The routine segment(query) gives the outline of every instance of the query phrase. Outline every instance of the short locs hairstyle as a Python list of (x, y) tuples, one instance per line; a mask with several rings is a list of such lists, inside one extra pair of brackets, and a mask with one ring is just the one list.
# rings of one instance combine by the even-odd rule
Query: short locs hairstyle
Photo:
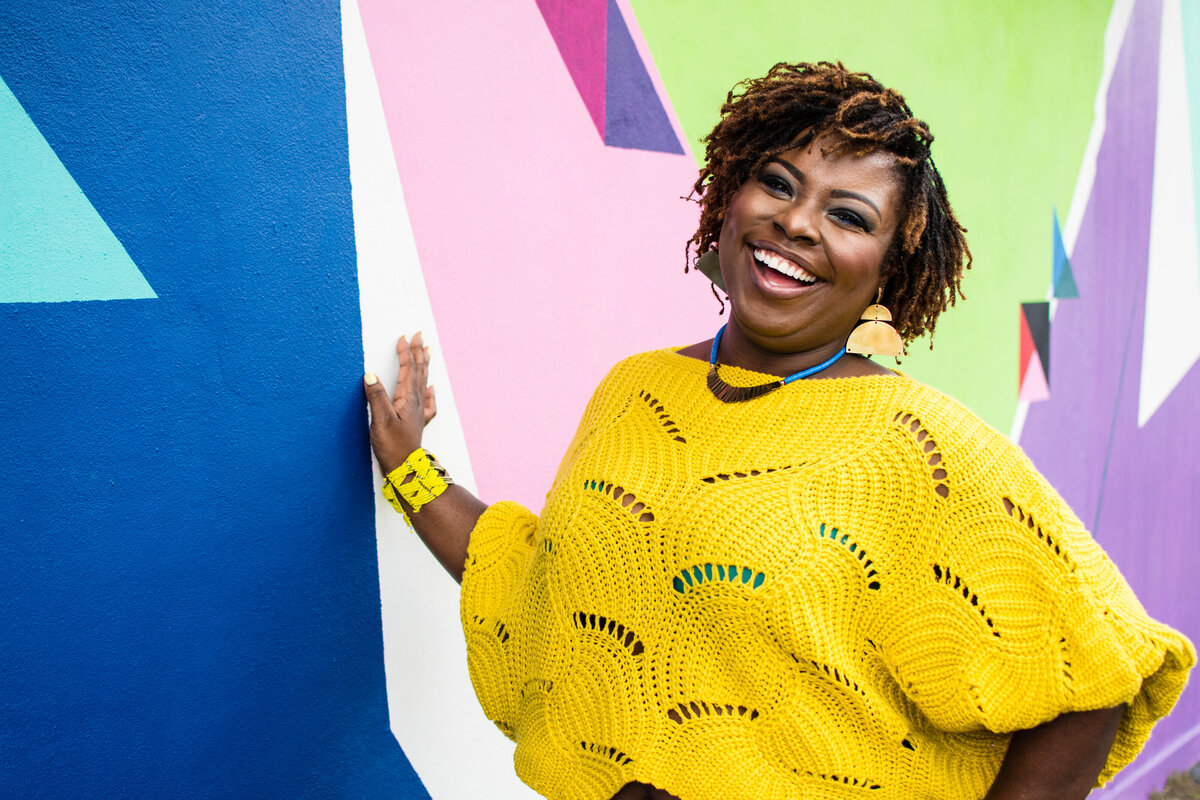
[(894, 157), (901, 184), (901, 220), (882, 269), (886, 282), (882, 303), (892, 311), (895, 326), (905, 343), (933, 330), (938, 315), (963, 295), (959, 286), (965, 269), (972, 263), (964, 232), (950, 205), (944, 183), (929, 154), (933, 138), (926, 124), (914, 117), (903, 97), (865, 73), (849, 72), (841, 63), (775, 64), (764, 77), (741, 82), (730, 91), (721, 110), (721, 119), (705, 139), (705, 163), (691, 192), (701, 205), (700, 227), (686, 245), (690, 264), (718, 244), (723, 216), (735, 192), (772, 156), (825, 138), (825, 153), (864, 155), (882, 150)]

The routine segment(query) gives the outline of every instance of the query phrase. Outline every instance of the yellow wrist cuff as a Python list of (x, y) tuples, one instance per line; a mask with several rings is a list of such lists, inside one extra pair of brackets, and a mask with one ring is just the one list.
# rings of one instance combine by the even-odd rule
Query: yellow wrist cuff
[(419, 512), (421, 508), (442, 494), (453, 481), (449, 478), (445, 469), (434, 457), (421, 447), (409, 455), (403, 463), (386, 476), (382, 489), (383, 496), (405, 519), (411, 528), (411, 520), (401, 501), (407, 502), (414, 514)]

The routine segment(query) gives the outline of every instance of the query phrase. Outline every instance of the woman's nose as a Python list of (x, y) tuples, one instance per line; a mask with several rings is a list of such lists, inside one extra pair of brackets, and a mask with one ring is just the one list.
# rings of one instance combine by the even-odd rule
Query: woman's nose
[(776, 215), (775, 224), (788, 239), (806, 241), (810, 243), (815, 243), (820, 240), (819, 217), (819, 211), (812, 203), (802, 202), (790, 204)]

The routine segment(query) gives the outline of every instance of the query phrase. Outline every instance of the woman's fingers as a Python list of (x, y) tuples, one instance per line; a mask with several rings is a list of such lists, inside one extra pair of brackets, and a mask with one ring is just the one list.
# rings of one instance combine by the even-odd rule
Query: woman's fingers
[(397, 343), (397, 354), (399, 365), (396, 390), (393, 404), (397, 415), (403, 417), (407, 414), (412, 415), (419, 408), (423, 426), (436, 417), (436, 400), (432, 389), (428, 384), (428, 376), (431, 357), (431, 348), (424, 343), (423, 333), (417, 332), (410, 340), (402, 336)]
[[(413, 346), (406, 337), (402, 336), (398, 339), (396, 348), (398, 363), (397, 380), (393, 400), (393, 406), (397, 414), (402, 417), (412, 414), (420, 406), (424, 392), (424, 380), (414, 359)], [(418, 332), (413, 338), (417, 342), (422, 335)]]
[(434, 386), (428, 386), (426, 390), (424, 408), (424, 422), (427, 426), (437, 414), (436, 395)]
[(423, 335), (418, 337), (414, 337), (413, 352), (418, 374), (418, 384), (424, 388), (424, 424), (427, 425), (436, 415), (436, 396), (433, 387), (427, 384), (431, 358), (431, 347), (424, 344)]
[(430, 356), (430, 349), (424, 344), (423, 332), (417, 332), (410, 343), (410, 355), (416, 371), (417, 382), (423, 393), (428, 380), (428, 372)]
[[(430, 358), (430, 348), (424, 344), (423, 334), (419, 332), (410, 338), (402, 336), (397, 339), (396, 348), (398, 366), (396, 384), (390, 400), (391, 420), (400, 423), (403, 428), (412, 425), (423, 427), (436, 416), (436, 398), (431, 386), (427, 385)], [(379, 398), (387, 399), (387, 392), (378, 383), (365, 385), (372, 404), (372, 418), (379, 416), (381, 412), (375, 404)]]
[(420, 446), (423, 428), (429, 417), (425, 401), (427, 394), (425, 372), (414, 357), (414, 344), (424, 352), (420, 334), (416, 334), (411, 342), (404, 336), (399, 337), (396, 347), (398, 365), (396, 385), (391, 397), (372, 372), (364, 376), (364, 390), (367, 396), (371, 413), (370, 439), (377, 459), (384, 474), (399, 465), (414, 450)]
[(376, 428), (383, 425), (388, 418), (394, 415), (394, 411), (387, 393), (375, 374), (368, 371), (364, 377), (364, 389), (369, 405), (371, 420), (371, 427)]
[(412, 367), (407, 340), (405, 336), (400, 336), (397, 341), (396, 348), (398, 367), (394, 396), (397, 402), (397, 410), (399, 410), (398, 401), (401, 395), (405, 392), (412, 379)]

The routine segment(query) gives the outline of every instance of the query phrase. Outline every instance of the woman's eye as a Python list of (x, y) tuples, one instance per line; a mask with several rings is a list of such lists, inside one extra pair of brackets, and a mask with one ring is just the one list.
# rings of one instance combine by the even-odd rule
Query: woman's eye
[(868, 227), (864, 219), (856, 213), (846, 210), (838, 210), (832, 212), (832, 216), (841, 223), (867, 231)]
[(777, 176), (768, 174), (760, 177), (761, 183), (773, 192), (780, 194), (786, 195), (790, 194), (790, 186), (786, 180)]

